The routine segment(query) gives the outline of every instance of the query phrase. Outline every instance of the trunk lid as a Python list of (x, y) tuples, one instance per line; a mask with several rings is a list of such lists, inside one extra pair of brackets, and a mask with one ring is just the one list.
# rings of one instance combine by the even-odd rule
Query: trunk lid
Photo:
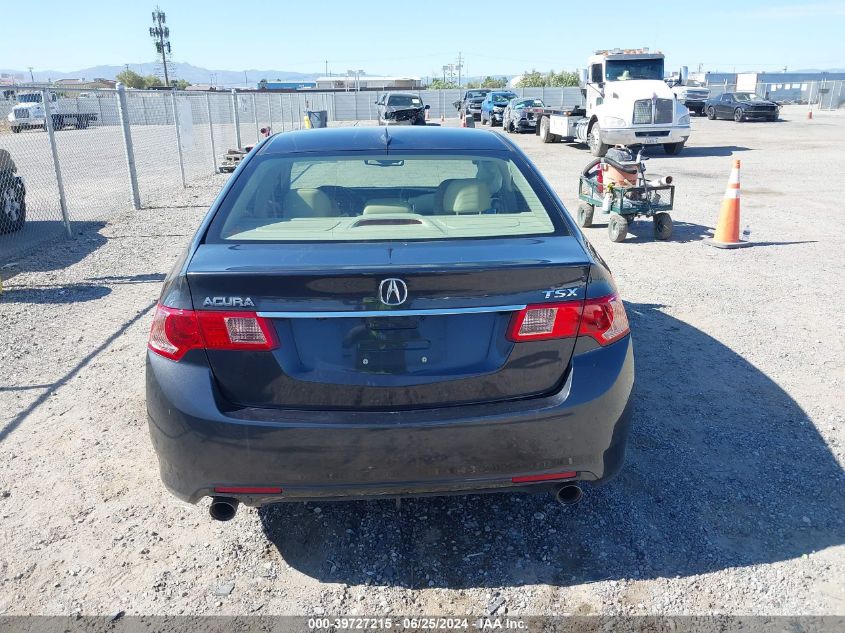
[[(210, 364), (219, 388), (227, 400), (242, 406), (328, 409), (392, 409), (436, 407), (540, 396), (557, 389), (565, 375), (576, 339), (565, 339), (511, 343), (505, 335), (512, 314), (527, 304), (555, 302), (554, 289), (569, 299), (583, 299), (589, 263), (581, 245), (571, 236), (391, 243), (251, 244), (201, 244), (188, 267), (188, 281), (196, 310), (253, 310), (270, 319), (281, 344), (273, 352), (208, 351)], [(390, 303), (403, 298), (401, 305), (384, 305), (385, 295)]]

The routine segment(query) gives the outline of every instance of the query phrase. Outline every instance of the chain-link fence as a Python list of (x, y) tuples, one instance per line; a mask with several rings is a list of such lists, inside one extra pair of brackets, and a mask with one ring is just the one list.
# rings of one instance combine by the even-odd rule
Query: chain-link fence
[[(206, 185), (222, 161), (221, 156), (230, 149), (247, 147), (260, 140), (262, 127), (279, 133), (300, 129), (307, 110), (326, 111), (331, 126), (376, 119), (378, 91), (351, 92), (217, 92), (117, 90), (89, 90), (17, 86), (2, 93), (9, 98), (0, 101), (0, 264), (32, 249), (46, 239), (72, 233), (71, 221), (103, 221), (119, 210), (170, 205), (174, 192), (184, 187)], [(820, 109), (838, 108), (845, 100), (845, 81), (758, 84), (756, 93), (786, 103), (808, 103)], [(542, 99), (548, 107), (567, 107), (584, 104), (580, 87), (514, 89), (518, 96)], [(419, 91), (432, 122), (459, 117), (454, 103), (460, 99), (462, 90)], [(731, 85), (710, 85), (713, 96), (736, 88)]]

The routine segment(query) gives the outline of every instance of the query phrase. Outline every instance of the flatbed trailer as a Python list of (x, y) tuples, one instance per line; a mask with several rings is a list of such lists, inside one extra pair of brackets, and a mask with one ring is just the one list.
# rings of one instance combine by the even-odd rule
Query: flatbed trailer
[(539, 136), (542, 142), (546, 143), (561, 142), (559, 141), (588, 143), (587, 133), (589, 120), (586, 116), (586, 110), (579, 106), (569, 108), (534, 107), (526, 109), (534, 115), (537, 122), (534, 133)]

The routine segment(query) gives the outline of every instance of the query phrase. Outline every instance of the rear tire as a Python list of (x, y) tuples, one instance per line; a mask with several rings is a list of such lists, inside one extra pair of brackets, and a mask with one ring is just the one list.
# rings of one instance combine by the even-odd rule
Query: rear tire
[(662, 145), (666, 154), (671, 155), (675, 155), (679, 154), (682, 150), (685, 144), (684, 142), (680, 142), (676, 143), (666, 143)]
[(597, 121), (589, 131), (587, 139), (591, 154), (597, 157), (604, 157), (609, 149), (608, 145), (602, 142), (601, 135), (601, 130)]
[(668, 240), (672, 234), (673, 225), (671, 217), (668, 213), (661, 212), (654, 215), (653, 218), (653, 229), (655, 238), (659, 240)]
[(610, 240), (613, 242), (619, 243), (624, 241), (627, 235), (628, 229), (628, 222), (625, 217), (616, 213), (612, 213), (608, 222), (608, 231)]
[(744, 115), (742, 109), (743, 108), (736, 108), (734, 112), (734, 121), (738, 123), (743, 121), (744, 119)]
[(709, 120), (715, 120), (716, 118), (716, 112), (714, 107), (712, 106), (711, 106), (706, 109), (706, 115)]
[(594, 211), (595, 210), (593, 206), (583, 202), (579, 204), (577, 211), (577, 222), (580, 227), (584, 228), (588, 228), (592, 226)]
[(541, 142), (546, 143), (551, 143), (555, 141), (554, 135), (550, 133), (550, 120), (548, 116), (543, 116), (540, 121), (539, 126), (539, 134)]
[(0, 234), (6, 233), (10, 233), (21, 230), (24, 225), (26, 216), (25, 191), (20, 181), (13, 181), (13, 183), (5, 187), (0, 192)]

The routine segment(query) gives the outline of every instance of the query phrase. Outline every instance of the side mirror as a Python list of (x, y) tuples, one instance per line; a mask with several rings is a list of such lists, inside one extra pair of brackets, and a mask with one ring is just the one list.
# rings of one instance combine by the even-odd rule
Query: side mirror
[(430, 109), (430, 105), (426, 104), (424, 107), (425, 110), (429, 110)]

